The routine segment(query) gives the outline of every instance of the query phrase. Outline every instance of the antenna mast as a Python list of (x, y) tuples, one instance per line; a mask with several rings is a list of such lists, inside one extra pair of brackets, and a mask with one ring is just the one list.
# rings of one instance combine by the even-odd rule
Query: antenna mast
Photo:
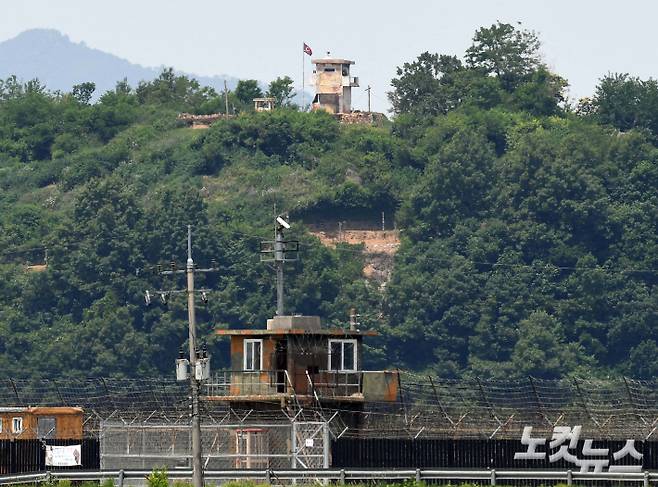
[(288, 215), (279, 215), (275, 218), (274, 235), (274, 241), (261, 241), (261, 262), (273, 262), (276, 273), (277, 302), (276, 311), (276, 316), (283, 316), (285, 313), (284, 274), (284, 263), (298, 260), (299, 242), (295, 240), (284, 240), (284, 231), (291, 228), (287, 220)]

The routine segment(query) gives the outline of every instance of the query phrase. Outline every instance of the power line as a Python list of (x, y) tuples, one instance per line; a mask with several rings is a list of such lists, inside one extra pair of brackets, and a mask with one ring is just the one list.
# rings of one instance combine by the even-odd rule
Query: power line
[[(602, 271), (608, 273), (658, 273), (658, 269), (634, 269), (630, 268), (626, 269), (622, 268), (618, 269), (599, 267), (591, 267), (593, 268), (570, 266), (559, 266), (547, 263), (543, 266), (548, 270), (564, 270), (587, 271)], [(538, 265), (528, 264), (516, 264), (495, 262), (479, 261), (470, 259), (460, 254), (455, 254), (455, 258), (461, 258), (461, 262), (466, 262), (479, 265), (487, 265), (493, 267), (521, 268), (532, 269), (536, 269)], [(340, 252), (344, 252), (357, 254), (370, 255), (377, 252), (369, 252), (364, 249), (351, 249), (335, 247), (333, 250)], [(454, 262), (454, 258), (444, 258), (425, 256), (419, 256), (415, 260), (427, 260), (445, 263), (450, 263)], [(300, 246), (307, 245), (305, 244), (300, 244)]]
[[(569, 270), (578, 271), (602, 271), (606, 273), (658, 273), (658, 269), (650, 268), (616, 268), (595, 267), (561, 266), (547, 263), (543, 266), (548, 270), (554, 270), (565, 271)], [(466, 262), (478, 265), (487, 265), (493, 267), (536, 269), (538, 265), (528, 264), (495, 262), (474, 260), (460, 254), (455, 254), (455, 257), (459, 257), (462, 262)], [(365, 255), (371, 255), (377, 252), (370, 252), (365, 249), (353, 249), (335, 246), (331, 248), (333, 251)], [(427, 256), (417, 257), (417, 260), (427, 260), (445, 263), (450, 263), (454, 262), (454, 258), (443, 258)], [(227, 229), (226, 231), (234, 234), (256, 239), (261, 239), (265, 237)], [(314, 247), (316, 246), (300, 242), (299, 247)]]
[[(455, 258), (446, 258), (427, 256), (414, 256), (416, 261), (426, 260), (446, 264), (452, 264), (458, 258), (462, 262), (495, 268), (522, 269), (537, 270), (538, 264), (509, 263), (474, 260), (460, 254), (455, 254)], [(622, 268), (600, 267), (588, 267), (568, 266), (547, 263), (543, 264), (544, 270), (558, 271), (598, 271), (608, 274), (658, 274), (658, 269), (652, 268)], [(332, 250), (337, 252), (344, 253), (359, 254), (365, 256), (374, 254), (364, 249), (353, 249), (335, 246)], [(225, 228), (224, 232), (252, 239), (261, 240), (268, 237), (264, 235), (258, 235)], [(7, 255), (15, 255), (25, 253), (36, 250), (45, 250), (46, 246), (39, 246), (26, 249), (6, 252), (0, 254), (0, 257)], [(82, 243), (69, 242), (62, 246), (67, 249), (72, 249), (78, 247)], [(157, 265), (140, 268), (140, 270), (152, 270), (156, 269)], [(311, 245), (299, 242), (299, 246), (310, 248), (317, 246)]]

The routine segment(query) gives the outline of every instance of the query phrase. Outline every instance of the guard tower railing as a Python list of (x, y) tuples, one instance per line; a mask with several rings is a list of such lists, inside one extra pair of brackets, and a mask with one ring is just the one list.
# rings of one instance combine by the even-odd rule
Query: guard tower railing
[(207, 396), (221, 397), (222, 396), (269, 396), (279, 394), (292, 394), (294, 391), (286, 370), (260, 370), (256, 371), (236, 370), (217, 371), (205, 385), (203, 393)]
[(349, 371), (321, 370), (320, 373), (309, 376), (309, 380), (314, 391), (321, 398), (363, 398), (363, 378), (364, 372), (360, 371)]

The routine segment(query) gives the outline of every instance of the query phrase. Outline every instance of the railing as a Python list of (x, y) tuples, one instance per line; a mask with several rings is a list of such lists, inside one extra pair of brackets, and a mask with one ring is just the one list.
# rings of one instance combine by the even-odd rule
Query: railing
[(234, 371), (224, 371), (216, 372), (208, 382), (204, 386), (203, 394), (210, 396), (254, 396), (273, 395), (281, 393), (292, 393), (292, 385), (285, 370), (274, 371), (270, 370), (252, 371), (236, 370)]
[[(571, 486), (575, 482), (642, 482), (644, 487), (649, 487), (651, 483), (658, 482), (658, 472), (618, 472), (584, 473), (568, 470), (450, 470), (428, 469), (403, 469), (399, 470), (385, 469), (301, 469), (290, 470), (256, 469), (252, 470), (208, 470), (203, 473), (207, 481), (242, 479), (260, 480), (268, 483), (297, 480), (321, 480), (336, 481), (342, 484), (349, 481), (402, 481), (406, 480), (425, 481), (467, 481), (485, 483), (495, 486), (498, 482), (521, 481), (542, 481), (561, 482)], [(0, 485), (45, 482), (51, 482), (55, 480), (96, 481), (107, 479), (117, 479), (116, 485), (123, 487), (124, 480), (142, 480), (152, 472), (148, 470), (96, 470), (92, 471), (62, 471), (0, 476)], [(188, 469), (172, 469), (167, 472), (171, 480), (188, 479), (192, 478), (192, 471)]]
[(363, 376), (365, 372), (359, 371), (341, 371), (323, 370), (313, 374), (306, 372), (297, 375), (292, 380), (286, 370), (275, 371), (271, 370), (253, 371), (235, 370), (236, 371), (218, 371), (204, 386), (204, 395), (209, 396), (259, 396), (281, 394), (294, 394), (296, 389), (303, 394), (315, 394), (320, 398), (362, 398), (363, 390)]
[(353, 397), (362, 394), (363, 390), (363, 372), (357, 371), (334, 371), (324, 370), (310, 377), (311, 384), (314, 390), (320, 398), (325, 397)]

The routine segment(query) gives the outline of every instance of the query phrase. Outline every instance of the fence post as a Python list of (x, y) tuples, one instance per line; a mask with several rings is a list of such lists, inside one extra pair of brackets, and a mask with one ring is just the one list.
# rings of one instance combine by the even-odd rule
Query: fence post
[(570, 468), (567, 472), (567, 485), (570, 486), (573, 484), (573, 473), (571, 469)]
[(293, 420), (291, 425), (292, 441), (292, 469), (296, 469), (297, 467), (297, 440), (296, 435), (297, 437), (296, 421)]
[(340, 470), (340, 485), (345, 485), (346, 476), (344, 467), (343, 469)]
[(644, 472), (643, 485), (645, 487), (649, 487), (649, 471), (645, 470)]
[(491, 472), (490, 485), (492, 486), (496, 486), (496, 473), (495, 469), (492, 469)]
[(420, 468), (417, 468), (416, 470), (415, 479), (416, 483), (420, 483), (421, 481), (421, 472)]
[(118, 479), (118, 487), (123, 487), (124, 483), (124, 471), (122, 468), (119, 472)]
[(330, 442), (329, 427), (328, 422), (325, 422), (322, 429), (323, 437), (323, 468), (328, 469), (330, 466)]
[(266, 475), (265, 480), (268, 485), (271, 485), (271, 470), (272, 469), (268, 468), (266, 470)]

